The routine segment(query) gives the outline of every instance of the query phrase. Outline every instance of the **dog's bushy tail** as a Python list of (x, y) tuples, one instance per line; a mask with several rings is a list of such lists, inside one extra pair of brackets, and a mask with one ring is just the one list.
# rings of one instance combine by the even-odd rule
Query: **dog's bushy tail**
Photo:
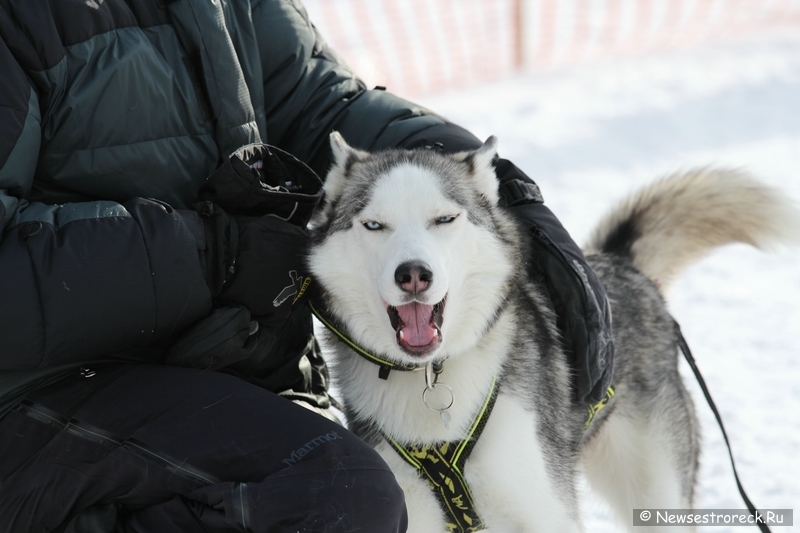
[(646, 187), (624, 200), (601, 220), (589, 240), (588, 248), (628, 258), (643, 273), (658, 280), (664, 286), (668, 285), (687, 267), (717, 246), (737, 242), (746, 243), (764, 249), (780, 244), (800, 244), (800, 211), (777, 191), (762, 184), (745, 172), (726, 169), (703, 168), (683, 173), (676, 173)]

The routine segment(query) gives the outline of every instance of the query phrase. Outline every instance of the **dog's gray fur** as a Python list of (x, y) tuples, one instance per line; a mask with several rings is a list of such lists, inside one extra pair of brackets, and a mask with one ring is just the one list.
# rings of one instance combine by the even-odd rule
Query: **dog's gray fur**
[[(699, 427), (692, 401), (678, 374), (675, 326), (659, 289), (659, 282), (669, 282), (689, 263), (713, 247), (737, 241), (761, 246), (796, 234), (796, 213), (775, 193), (741, 172), (706, 169), (672, 176), (649, 187), (621, 204), (605, 218), (593, 235), (588, 260), (605, 285), (612, 308), (616, 355), (613, 380), (616, 394), (585, 431), (586, 407), (571, 401), (569, 367), (555, 324), (554, 313), (540, 286), (528, 279), (523, 261), (524, 239), (510, 216), (473, 183), (471, 176), (476, 173), (476, 153), (447, 156), (430, 151), (393, 151), (370, 154), (349, 149), (339, 138), (332, 141), (340, 162), (330, 173), (334, 180), (316, 220), (313, 239), (317, 250), (335, 233), (350, 230), (359, 212), (370, 202), (373, 189), (388, 171), (406, 163), (427, 169), (438, 179), (441, 193), (467, 210), (471, 223), (490, 229), (515, 267), (505, 283), (505, 294), (486, 325), (486, 335), (503, 316), (512, 316), (518, 326), (503, 356), (499, 390), (536, 416), (535, 437), (542, 449), (549, 484), (566, 511), (567, 530), (581, 530), (575, 476), (581, 463), (592, 486), (608, 499), (621, 519), (630, 525), (632, 506), (692, 506), (700, 446)], [(351, 398), (389, 384), (378, 381), (376, 366), (372, 384), (347, 379), (363, 361), (334, 336), (328, 342), (336, 348), (334, 378), (338, 376), (351, 429), (379, 448), (382, 439), (377, 430), (384, 423), (354, 409)], [(518, 517), (501, 517), (488, 525), (491, 530), (550, 531), (543, 523), (525, 523), (524, 512)], [(348, 326), (347, 310), (337, 304), (328, 287), (322, 286), (322, 304), (345, 331)], [(655, 479), (666, 469), (676, 485), (674, 499), (659, 499), (662, 480)], [(326, 268), (312, 250), (312, 268), (318, 276)], [(438, 531), (439, 524), (415, 525), (413, 515), (411, 530)], [(482, 501), (475, 502), (483, 514)]]

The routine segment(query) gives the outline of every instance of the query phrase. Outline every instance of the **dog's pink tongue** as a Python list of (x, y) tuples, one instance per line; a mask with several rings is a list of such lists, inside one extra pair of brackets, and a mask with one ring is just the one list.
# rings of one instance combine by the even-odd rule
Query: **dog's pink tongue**
[(438, 337), (438, 332), (432, 325), (433, 306), (414, 302), (412, 303), (403, 305), (396, 307), (398, 313), (404, 325), (402, 329), (403, 341), (411, 346), (427, 346)]

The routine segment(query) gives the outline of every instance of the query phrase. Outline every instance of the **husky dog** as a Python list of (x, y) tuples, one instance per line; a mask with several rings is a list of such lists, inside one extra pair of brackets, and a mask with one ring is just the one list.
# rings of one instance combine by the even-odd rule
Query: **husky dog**
[[(698, 464), (699, 430), (694, 407), (678, 373), (675, 328), (660, 292), (685, 267), (717, 245), (738, 241), (762, 246), (788, 238), (786, 222), (795, 220), (795, 212), (776, 194), (740, 172), (705, 169), (669, 177), (632, 196), (603, 220), (589, 242), (590, 263), (605, 284), (612, 307), (616, 355), (613, 384), (603, 408), (588, 421), (587, 407), (572, 401), (569, 363), (556, 328), (556, 318), (542, 287), (531, 281), (524, 266), (524, 240), (513, 220), (498, 204), (498, 186), (491, 162), (497, 150), (494, 136), (477, 151), (446, 155), (429, 150), (367, 153), (349, 147), (337, 132), (330, 136), (335, 163), (326, 180), (324, 201), (313, 223), (310, 268), (321, 289), (314, 305), (319, 317), (336, 332), (328, 340), (334, 351), (333, 372), (351, 429), (376, 448), (395, 473), (407, 499), (410, 533), (485, 530), (495, 532), (583, 532), (576, 486), (577, 470), (582, 467), (592, 487), (608, 500), (620, 519), (630, 525), (635, 508), (691, 508)], [(447, 453), (456, 448), (470, 454), (465, 462)], [(436, 470), (449, 459), (457, 467), (449, 471)], [(480, 418), (492, 401), (491, 415)], [(433, 461), (420, 466), (423, 456)]]

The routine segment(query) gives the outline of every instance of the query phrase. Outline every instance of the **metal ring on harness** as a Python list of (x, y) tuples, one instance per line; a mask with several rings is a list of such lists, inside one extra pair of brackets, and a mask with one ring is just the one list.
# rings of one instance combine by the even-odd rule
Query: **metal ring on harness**
[[(422, 397), (423, 401), (427, 408), (434, 412), (441, 413), (451, 408), (454, 402), (454, 394), (452, 388), (446, 384), (442, 383), (434, 383), (433, 387), (427, 387), (423, 390)], [(445, 388), (449, 392), (450, 397), (449, 403), (445, 407), (439, 408), (432, 407), (428, 402), (427, 395), (428, 391), (432, 390), (435, 386), (440, 386)]]
[[(441, 363), (428, 362), (425, 366), (425, 380), (426, 386), (422, 394), (423, 403), (425, 404), (428, 409), (441, 414), (451, 408), (454, 402), (454, 394), (452, 388), (446, 384), (438, 381), (440, 373), (444, 370)], [(428, 391), (436, 388), (438, 386), (442, 386), (450, 393), (450, 401), (444, 408), (433, 408), (428, 402), (427, 395)]]

